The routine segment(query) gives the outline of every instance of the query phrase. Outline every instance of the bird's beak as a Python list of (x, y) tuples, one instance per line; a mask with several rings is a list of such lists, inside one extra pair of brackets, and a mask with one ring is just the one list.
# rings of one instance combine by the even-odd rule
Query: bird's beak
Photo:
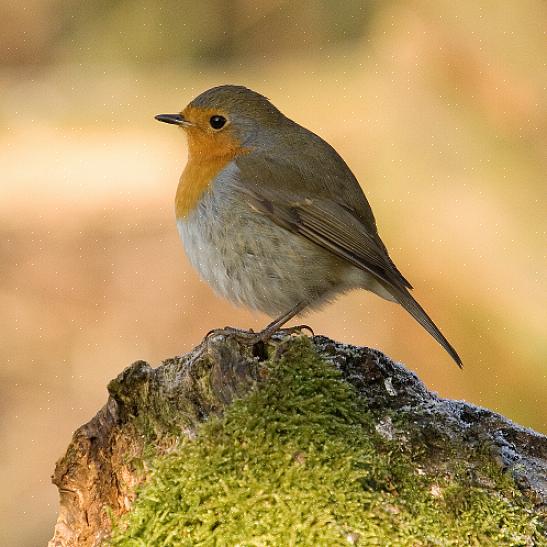
[(184, 127), (193, 125), (188, 121), (180, 114), (161, 114), (155, 116), (155, 119), (161, 122), (177, 125)]

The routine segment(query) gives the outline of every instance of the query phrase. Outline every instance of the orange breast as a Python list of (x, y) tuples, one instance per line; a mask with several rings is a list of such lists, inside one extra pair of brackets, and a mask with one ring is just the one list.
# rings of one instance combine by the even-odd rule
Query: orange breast
[(175, 199), (176, 219), (184, 219), (196, 207), (204, 193), (209, 190), (215, 178), (224, 167), (239, 155), (249, 151), (242, 146), (229, 130), (216, 133), (210, 133), (197, 127), (190, 127), (186, 129), (188, 138), (189, 154), (188, 162), (180, 178)]
[(184, 218), (196, 207), (200, 199), (210, 186), (216, 175), (232, 160), (225, 158), (217, 158), (213, 159), (199, 158), (198, 160), (190, 158), (180, 178), (175, 200), (176, 214), (177, 219)]

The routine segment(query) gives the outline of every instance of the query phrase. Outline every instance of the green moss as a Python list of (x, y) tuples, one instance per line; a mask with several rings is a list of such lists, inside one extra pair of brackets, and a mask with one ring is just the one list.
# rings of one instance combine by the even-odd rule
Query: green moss
[(132, 509), (116, 526), (111, 542), (113, 546), (280, 545), (448, 545), (527, 545), (540, 540), (536, 522), (524, 500), (506, 478), (499, 479), (494, 471), (487, 479), (497, 488), (472, 486), (463, 472), (458, 478), (434, 478), (418, 474), (411, 454), (394, 441), (386, 441), (375, 432), (375, 418), (364, 410), (362, 400), (335, 368), (318, 357), (307, 339), (292, 342), (286, 354), (268, 364), (269, 377), (257, 390), (230, 406), (222, 419), (214, 419), (203, 425), (196, 439), (182, 442), (175, 452), (153, 462), (154, 471), (149, 481), (140, 491)]

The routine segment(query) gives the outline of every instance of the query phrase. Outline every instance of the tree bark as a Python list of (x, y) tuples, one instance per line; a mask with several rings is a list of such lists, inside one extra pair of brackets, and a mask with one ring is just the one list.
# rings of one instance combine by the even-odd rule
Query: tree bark
[[(282, 332), (265, 345), (247, 346), (231, 336), (211, 336), (189, 354), (167, 360), (155, 369), (142, 360), (132, 364), (108, 385), (109, 397), (107, 403), (90, 421), (75, 432), (66, 453), (57, 463), (52, 480), (60, 492), (60, 510), (50, 547), (96, 546), (105, 543), (111, 532), (112, 520), (130, 511), (137, 495), (135, 489), (149, 479), (151, 460), (180, 449), (182, 439), (193, 439), (200, 434), (200, 424), (212, 416), (221, 416), (235, 399), (243, 399), (269, 381), (271, 367), (305, 337), (294, 337)], [(416, 376), (377, 350), (342, 345), (318, 335), (308, 340), (312, 352), (340, 372), (342, 380), (352, 387), (374, 420), (376, 433), (387, 441), (420, 448), (422, 472), (432, 476), (449, 473), (455, 453), (463, 447), (474, 449), (514, 481), (515, 488), (524, 494), (539, 521), (544, 517), (547, 504), (547, 437), (514, 424), (500, 415), (464, 402), (443, 399), (428, 391)]]

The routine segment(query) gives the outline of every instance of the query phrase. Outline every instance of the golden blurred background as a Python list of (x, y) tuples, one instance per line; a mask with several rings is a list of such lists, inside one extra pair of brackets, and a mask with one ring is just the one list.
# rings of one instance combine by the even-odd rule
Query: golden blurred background
[(0, 545), (5, 546), (43, 546), (52, 533), (58, 498), (49, 476), (75, 430), (105, 404), (107, 382), (133, 361), (142, 358), (157, 366), (162, 359), (191, 350), (209, 329), (226, 325), (261, 328), (269, 318), (239, 310), (214, 295), (188, 265), (174, 223), (173, 197), (186, 152), (184, 139), (177, 130), (154, 121), (154, 114), (178, 110), (205, 88), (224, 83), (244, 84), (268, 96), (285, 114), (324, 137), (341, 153), (361, 182), (375, 211), (381, 234), (398, 266), (416, 287), (415, 294), (461, 354), (466, 368), (461, 373), (437, 344), (403, 310), (366, 292), (355, 292), (304, 319), (318, 332), (344, 342), (377, 347), (417, 372), (427, 385), (441, 395), (487, 406), (524, 425), (547, 432), (546, 374), (545, 223), (547, 126), (544, 28), (547, 6), (542, 0), (502, 1), (280, 1), (274, 0), (138, 1), (7, 0), (0, 23), (0, 209), (1, 327), (0, 396)]

